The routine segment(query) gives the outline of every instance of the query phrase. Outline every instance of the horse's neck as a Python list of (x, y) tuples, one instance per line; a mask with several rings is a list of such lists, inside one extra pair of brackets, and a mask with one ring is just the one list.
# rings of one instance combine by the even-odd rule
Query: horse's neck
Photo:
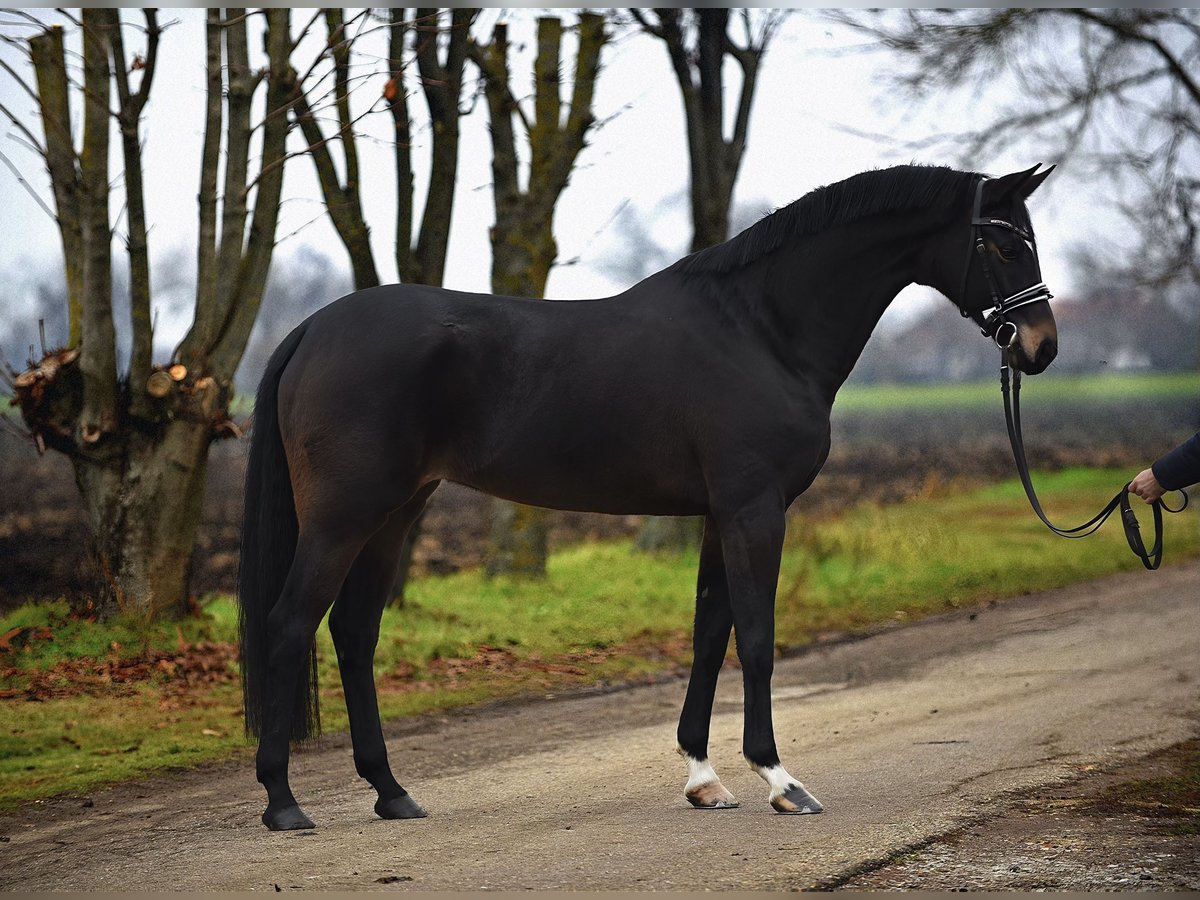
[(910, 231), (877, 219), (798, 239), (763, 261), (758, 276), (765, 303), (784, 332), (784, 345), (794, 367), (832, 399), (853, 368), (888, 305), (902, 289), (918, 279), (917, 262), (920, 252), (912, 234), (928, 230), (922, 222)]

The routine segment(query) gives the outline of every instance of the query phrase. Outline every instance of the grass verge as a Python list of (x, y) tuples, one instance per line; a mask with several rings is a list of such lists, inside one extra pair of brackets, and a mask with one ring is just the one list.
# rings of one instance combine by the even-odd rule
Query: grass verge
[[(219, 596), (204, 604), (202, 615), (178, 624), (94, 623), (71, 618), (62, 604), (28, 605), (0, 619), (0, 703), (0, 809), (53, 794), (78, 794), (105, 783), (242, 752), (240, 694), (232, 660), (236, 621), (232, 600)], [(382, 713), (389, 718), (597, 683), (635, 681), (688, 663), (696, 557), (635, 555), (627, 541), (573, 546), (553, 555), (545, 582), (488, 578), (475, 571), (418, 580), (406, 608), (386, 611), (376, 664)], [(831, 517), (793, 519), (789, 525), (777, 600), (777, 640), (781, 646), (801, 645), (829, 634), (927, 615), (975, 602), (1042, 590), (1139, 566), (1115, 522), (1084, 542), (1054, 538), (1033, 516), (1016, 481), (966, 492), (937, 493), (894, 506), (863, 504)], [(1120, 472), (1078, 468), (1036, 477), (1050, 517), (1067, 524), (1084, 520), (1103, 504), (1124, 476)], [(347, 727), (329, 634), (322, 628), (318, 641), (326, 729)], [(1200, 554), (1200, 518), (1193, 511), (1167, 518), (1167, 565)]]

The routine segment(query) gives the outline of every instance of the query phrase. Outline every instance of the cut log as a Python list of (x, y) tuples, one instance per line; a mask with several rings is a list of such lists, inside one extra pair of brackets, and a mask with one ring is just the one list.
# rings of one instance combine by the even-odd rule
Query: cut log
[(152, 373), (147, 380), (146, 385), (146, 391), (152, 398), (161, 399), (169, 395), (173, 391), (174, 383), (170, 375), (166, 371), (159, 370)]
[(166, 369), (171, 379), (175, 382), (180, 382), (184, 380), (188, 373), (187, 367), (181, 364), (175, 364)]

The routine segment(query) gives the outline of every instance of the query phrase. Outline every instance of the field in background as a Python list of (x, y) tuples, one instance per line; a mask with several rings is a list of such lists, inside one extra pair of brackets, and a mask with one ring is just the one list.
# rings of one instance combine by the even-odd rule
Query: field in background
[[(1151, 401), (1174, 402), (1179, 400), (1200, 402), (1200, 372), (1082, 375), (1058, 376), (1051, 373), (1022, 379), (1022, 395), (1031, 403), (1043, 403), (1055, 406), (1089, 406)], [(836, 403), (836, 411), (841, 414), (879, 412), (945, 410), (1001, 410), (998, 373), (995, 379), (981, 382), (898, 385), (848, 385), (840, 391)]]

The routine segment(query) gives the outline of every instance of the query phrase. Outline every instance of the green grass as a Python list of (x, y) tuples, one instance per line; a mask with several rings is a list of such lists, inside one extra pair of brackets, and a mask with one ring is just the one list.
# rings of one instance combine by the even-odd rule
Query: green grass
[[(1142, 399), (1155, 402), (1178, 398), (1194, 398), (1200, 395), (1200, 372), (1176, 372), (1172, 373), (1114, 373), (1061, 376), (1053, 374), (1023, 378), (1023, 388), (1045, 404), (1067, 403), (1072, 405), (1101, 404)], [(952, 409), (988, 409), (998, 406), (1000, 393), (998, 377), (981, 382), (924, 384), (920, 385), (847, 385), (839, 391), (835, 406), (835, 413), (889, 412)]]
[[(697, 558), (634, 554), (628, 541), (578, 545), (553, 554), (545, 582), (485, 578), (477, 570), (417, 580), (406, 608), (386, 611), (377, 664), (384, 717), (411, 715), (512, 695), (532, 694), (603, 681), (629, 681), (687, 661)], [(865, 628), (1140, 567), (1115, 521), (1087, 541), (1066, 541), (1053, 536), (1035, 519), (1016, 481), (966, 492), (940, 494), (892, 506), (863, 505), (821, 520), (798, 518), (790, 522), (780, 578), (777, 631), (780, 645), (797, 646), (826, 633)], [(198, 691), (180, 692), (167, 682), (147, 682), (88, 696), (33, 702), (0, 699), (0, 808), (62, 792), (75, 793), (135, 775), (243, 752), (237, 683), (231, 681)], [(65, 658), (108, 657), (135, 654), (143, 647), (173, 648), (181, 636), (174, 625), (151, 628), (122, 623), (101, 625), (68, 619), (62, 606), (27, 606), (0, 619), (0, 635), (17, 626), (48, 626), (53, 636), (0, 657), (0, 665), (38, 670)], [(1065, 524), (1077, 524), (1102, 506), (1127, 472), (1068, 470), (1034, 477), (1050, 516)], [(204, 616), (180, 624), (184, 641), (233, 640), (236, 624), (231, 599), (218, 596), (204, 605)], [(1200, 518), (1192, 511), (1167, 518), (1166, 565), (1200, 553)], [(326, 729), (347, 727), (327, 630), (318, 636)], [(11, 686), (28, 677), (18, 673), (7, 678)]]

